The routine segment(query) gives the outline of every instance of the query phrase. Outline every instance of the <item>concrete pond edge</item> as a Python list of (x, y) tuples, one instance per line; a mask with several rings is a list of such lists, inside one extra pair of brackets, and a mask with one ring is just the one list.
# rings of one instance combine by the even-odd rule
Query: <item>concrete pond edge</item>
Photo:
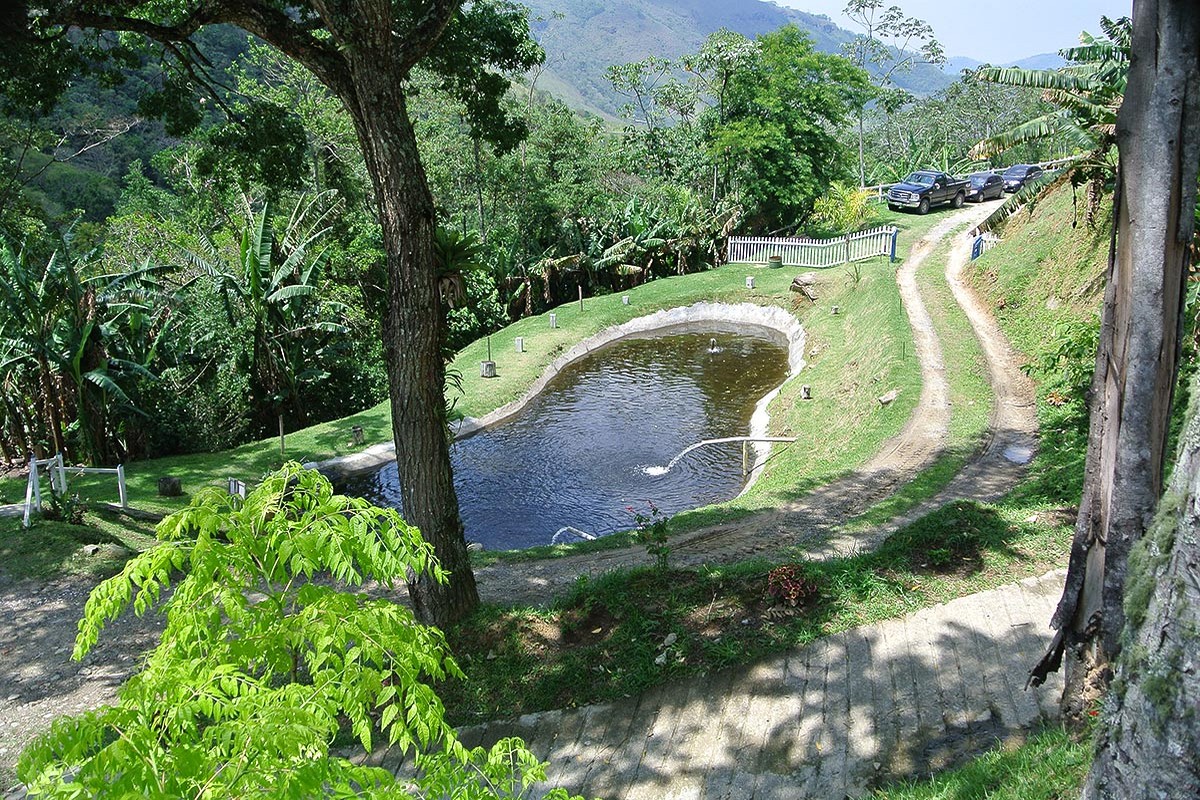
[[(736, 304), (699, 302), (689, 306), (660, 310), (607, 328), (577, 343), (552, 361), (522, 396), (478, 418), (465, 418), (452, 424), (454, 440), (464, 439), (515, 416), (531, 402), (562, 369), (592, 352), (627, 337), (656, 332), (664, 329), (713, 323), (766, 328), (783, 336), (788, 348), (788, 381), (804, 368), (805, 331), (798, 319), (781, 307), (742, 303)], [(394, 442), (376, 444), (359, 452), (303, 465), (333, 477), (343, 477), (376, 468), (395, 458)], [(780, 391), (780, 385), (757, 402), (750, 426), (750, 436), (766, 436), (769, 419), (766, 407)], [(770, 448), (769, 444), (756, 444), (754, 467), (743, 492), (749, 489), (757, 478)]]

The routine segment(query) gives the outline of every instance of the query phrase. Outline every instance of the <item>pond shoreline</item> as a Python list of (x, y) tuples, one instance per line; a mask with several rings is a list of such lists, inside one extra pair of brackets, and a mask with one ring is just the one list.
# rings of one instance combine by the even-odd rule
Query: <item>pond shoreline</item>
[[(464, 439), (511, 418), (526, 407), (562, 369), (594, 351), (622, 339), (669, 329), (711, 323), (765, 328), (783, 336), (788, 352), (788, 381), (804, 368), (805, 330), (797, 318), (782, 308), (746, 303), (739, 304), (700, 302), (693, 305), (662, 310), (611, 326), (577, 343), (548, 365), (522, 396), (477, 418), (468, 417), (451, 424), (455, 441)], [(385, 442), (352, 454), (303, 465), (335, 479), (354, 475), (377, 468), (395, 458), (394, 442)], [(751, 425), (751, 435), (765, 435), (768, 420), (766, 406), (782, 387), (778, 387), (758, 402)], [(754, 468), (743, 492), (753, 484), (770, 449), (756, 446)]]

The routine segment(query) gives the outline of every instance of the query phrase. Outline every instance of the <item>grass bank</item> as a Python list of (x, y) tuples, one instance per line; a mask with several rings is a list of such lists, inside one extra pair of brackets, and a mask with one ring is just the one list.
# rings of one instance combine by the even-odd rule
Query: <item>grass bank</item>
[(1053, 728), (1039, 733), (1017, 747), (998, 747), (962, 766), (927, 779), (899, 784), (877, 790), (873, 796), (877, 800), (1057, 800), (1079, 796), (1092, 758), (1091, 740), (1077, 741), (1061, 729)]

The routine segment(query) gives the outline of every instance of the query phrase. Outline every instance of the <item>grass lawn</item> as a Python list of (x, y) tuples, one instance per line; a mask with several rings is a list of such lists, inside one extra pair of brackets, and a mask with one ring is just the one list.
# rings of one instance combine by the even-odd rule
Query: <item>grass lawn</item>
[(872, 796), (878, 800), (1058, 800), (1079, 796), (1092, 758), (1092, 745), (1089, 737), (1078, 742), (1061, 729), (1051, 728), (1039, 733), (1017, 747), (999, 747), (958, 768), (947, 771), (929, 779), (908, 782), (880, 789)]
[(130, 556), (151, 546), (155, 540), (154, 523), (103, 512), (85, 514), (83, 524), (76, 525), (61, 521), (40, 520), (29, 530), (21, 529), (19, 518), (0, 518), (0, 583), (24, 578), (47, 579), (62, 576), (81, 576), (100, 580), (118, 572)]

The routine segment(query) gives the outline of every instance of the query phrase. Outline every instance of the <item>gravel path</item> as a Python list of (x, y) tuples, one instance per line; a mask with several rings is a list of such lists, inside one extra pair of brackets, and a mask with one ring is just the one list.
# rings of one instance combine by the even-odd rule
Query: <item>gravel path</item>
[[(997, 402), (992, 414), (990, 440), (943, 493), (903, 517), (865, 533), (850, 536), (838, 533), (837, 526), (871, 507), (935, 460), (944, 448), (950, 411), (945, 369), (937, 333), (924, 306), (915, 279), (916, 271), (942, 238), (959, 226), (977, 224), (992, 208), (984, 206), (949, 214), (915, 245), (897, 274), (901, 296), (913, 330), (924, 383), (918, 406), (903, 431), (853, 474), (809, 494), (800, 502), (735, 523), (694, 532), (672, 541), (672, 562), (679, 566), (729, 562), (802, 544), (817, 558), (874, 546), (902, 524), (950, 500), (963, 497), (997, 499), (1019, 479), (1022, 469), (1005, 456), (1032, 454), (1036, 429), (1032, 390), (997, 325), (961, 279), (970, 240), (960, 236), (947, 267), (948, 280), (983, 345)], [(0, 789), (15, 782), (13, 767), (23, 745), (59, 714), (74, 713), (111, 701), (120, 682), (132, 671), (137, 656), (156, 640), (160, 622), (127, 615), (110, 625), (110, 633), (81, 664), (69, 660), (76, 629), (91, 583), (78, 578), (40, 584), (32, 581), (0, 582)], [(550, 560), (488, 567), (476, 571), (481, 594), (490, 603), (543, 603), (569, 588), (578, 576), (646, 563), (641, 547)]]
[(79, 620), (93, 582), (74, 578), (41, 583), (32, 580), (0, 583), (0, 790), (15, 784), (14, 762), (28, 741), (48, 727), (52, 719), (63, 714), (75, 714), (112, 701), (117, 688), (132, 671), (138, 656), (155, 643), (162, 624), (158, 618), (126, 615), (109, 624), (108, 633), (81, 663), (70, 659)]

